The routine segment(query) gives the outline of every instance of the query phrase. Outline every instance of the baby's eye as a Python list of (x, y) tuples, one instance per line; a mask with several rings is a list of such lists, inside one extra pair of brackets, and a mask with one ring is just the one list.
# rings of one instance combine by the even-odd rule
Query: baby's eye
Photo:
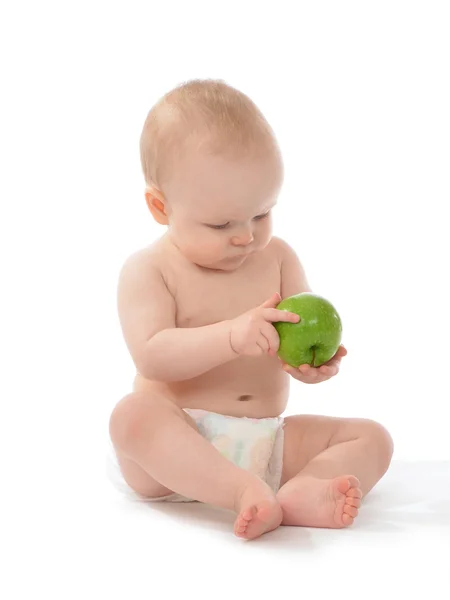
[(270, 212), (270, 211), (267, 212), (261, 215), (259, 215), (255, 217), (254, 216), (254, 220), (260, 220), (265, 218), (269, 216)]
[[(230, 224), (230, 222), (228, 222), (222, 225), (206, 225), (210, 228), (218, 230), (222, 230), (227, 228)], [(267, 212), (261, 215), (259, 215), (253, 218), (253, 220), (261, 220), (268, 217), (270, 213), (270, 211)]]
[(229, 224), (229, 222), (226, 223), (222, 225), (208, 225), (210, 228), (219, 230), (227, 228)]

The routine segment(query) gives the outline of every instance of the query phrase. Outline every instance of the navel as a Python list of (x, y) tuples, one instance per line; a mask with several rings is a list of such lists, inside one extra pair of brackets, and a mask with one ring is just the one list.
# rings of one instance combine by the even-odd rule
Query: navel
[(243, 395), (240, 395), (238, 399), (240, 401), (246, 401), (250, 400), (252, 396), (247, 394)]

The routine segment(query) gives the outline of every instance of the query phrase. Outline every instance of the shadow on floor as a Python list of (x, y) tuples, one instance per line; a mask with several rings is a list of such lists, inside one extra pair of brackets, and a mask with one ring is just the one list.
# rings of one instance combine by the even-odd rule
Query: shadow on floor
[[(364, 501), (360, 511), (360, 515), (351, 528), (339, 531), (339, 535), (362, 535), (382, 533), (392, 533), (397, 534), (410, 528), (431, 527), (450, 528), (450, 461), (393, 461), (389, 471)], [(152, 503), (138, 502), (144, 511), (150, 510), (186, 526), (211, 530), (222, 533), (228, 537), (233, 526), (234, 514), (230, 511), (199, 503)], [(335, 537), (336, 531), (310, 528), (282, 527), (251, 543), (263, 546), (268, 543), (279, 542), (280, 548), (287, 550), (295, 546), (296, 549), (315, 549), (317, 536)]]

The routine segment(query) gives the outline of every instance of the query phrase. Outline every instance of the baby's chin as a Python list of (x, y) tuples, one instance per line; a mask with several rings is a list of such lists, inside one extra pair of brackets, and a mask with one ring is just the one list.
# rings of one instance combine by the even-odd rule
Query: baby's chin
[(239, 256), (235, 257), (227, 257), (219, 260), (213, 263), (196, 263), (200, 266), (207, 269), (218, 271), (233, 271), (240, 267), (249, 257), (247, 256)]

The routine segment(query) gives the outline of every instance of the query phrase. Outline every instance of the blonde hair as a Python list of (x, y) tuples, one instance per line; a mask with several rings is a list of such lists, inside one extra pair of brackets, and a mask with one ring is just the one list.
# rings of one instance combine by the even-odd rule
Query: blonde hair
[(240, 158), (251, 153), (256, 156), (266, 154), (269, 149), (279, 152), (274, 132), (259, 109), (249, 97), (221, 80), (192, 80), (181, 84), (163, 96), (153, 107), (148, 114), (140, 138), (140, 155), (143, 174), (147, 185), (155, 185), (160, 188), (170, 176), (177, 161), (187, 149), (195, 151), (200, 149), (209, 153)]

